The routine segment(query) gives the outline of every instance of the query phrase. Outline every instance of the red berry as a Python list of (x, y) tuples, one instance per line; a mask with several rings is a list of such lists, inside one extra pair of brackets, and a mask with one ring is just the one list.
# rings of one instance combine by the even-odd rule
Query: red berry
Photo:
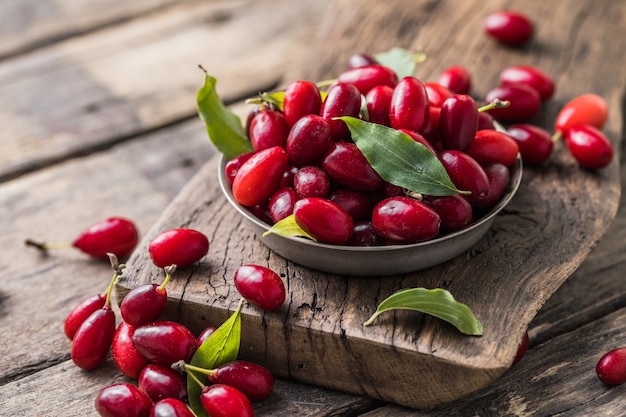
[(522, 159), (526, 164), (540, 164), (546, 161), (550, 156), (554, 146), (554, 142), (548, 132), (541, 128), (530, 124), (518, 124), (507, 127), (507, 133), (517, 142)]
[(610, 351), (603, 355), (596, 365), (596, 372), (600, 380), (605, 384), (615, 386), (626, 382), (626, 348), (622, 347)]
[(404, 128), (410, 130), (420, 133), (428, 124), (429, 110), (430, 105), (427, 93), (423, 84), (416, 77), (408, 76), (399, 81), (394, 90), (390, 107), (390, 119), (391, 127), (398, 129)]
[(182, 228), (176, 228), (164, 232), (155, 237), (151, 242), (148, 249), (151, 259), (156, 266), (163, 268), (173, 265), (180, 268), (190, 265), (198, 261), (208, 253), (209, 247), (209, 240), (204, 234), (194, 229)]
[(64, 324), (64, 332), (69, 339), (72, 340), (82, 323), (94, 312), (100, 309), (104, 306), (106, 299), (106, 294), (98, 294), (86, 298), (75, 307), (71, 311), (66, 318)]
[(521, 13), (512, 11), (501, 11), (490, 14), (484, 21), (484, 29), (488, 35), (492, 36), (500, 42), (506, 44), (513, 46), (520, 46), (525, 44), (532, 38), (534, 29), (533, 24), (529, 17)]
[(154, 404), (149, 417), (195, 417), (195, 415), (184, 402), (173, 398), (166, 398), (161, 400)]
[(432, 82), (423, 83), (427, 93), (430, 105), (430, 106), (441, 107), (445, 100), (453, 96), (454, 94), (450, 89), (438, 83)]
[(160, 317), (165, 308), (167, 301), (167, 294), (165, 289), (158, 284), (144, 284), (136, 287), (129, 291), (120, 304), (120, 312), (123, 320), (132, 326), (138, 326), (155, 321)]
[(516, 141), (508, 135), (499, 131), (486, 129), (477, 132), (472, 142), (465, 152), (476, 160), (479, 164), (484, 165), (495, 163), (499, 163), (507, 166), (511, 166), (515, 163), (519, 151), (519, 147)]
[(455, 149), (465, 151), (470, 145), (476, 134), (478, 126), (478, 111), (475, 101), (470, 96), (457, 94), (445, 100), (443, 104), (439, 118), (439, 132), (441, 139), (441, 143), (444, 149)]
[(347, 188), (360, 191), (373, 191), (381, 188), (383, 184), (383, 180), (371, 166), (356, 144), (345, 142), (336, 142), (331, 145), (324, 156), (322, 162), (322, 167), (333, 181)]
[(233, 181), (238, 171), (245, 161), (247, 161), (251, 156), (255, 154), (255, 151), (241, 154), (228, 161), (225, 166), (225, 170), (224, 172), (227, 179), (232, 186)]
[(372, 201), (368, 193), (341, 188), (336, 188), (330, 193), (329, 200), (337, 204), (345, 210), (352, 218), (355, 221), (367, 220), (371, 217)]
[(284, 284), (280, 277), (275, 272), (268, 268), (258, 265), (249, 264), (240, 266), (235, 272), (234, 277), (234, 283), (236, 288), (242, 297), (252, 304), (266, 311), (270, 311), (278, 309), (283, 303), (286, 296), (286, 292)]
[(490, 208), (497, 204), (504, 196), (508, 188), (510, 180), (510, 171), (505, 165), (498, 163), (493, 163), (483, 167), (483, 169), (489, 181), (489, 190), (487, 194), (480, 198), (472, 201), (472, 205), (476, 208), (485, 210)]
[(598, 129), (590, 125), (581, 125), (569, 128), (566, 132), (565, 138), (568, 149), (580, 165), (585, 168), (593, 170), (602, 168), (608, 165), (613, 159), (613, 148), (611, 143), (607, 137)]
[(395, 72), (389, 68), (381, 65), (374, 64), (350, 69), (341, 73), (337, 78), (338, 83), (350, 84), (354, 85), (359, 90), (361, 94), (365, 95), (374, 87), (382, 85), (393, 87), (398, 83), (398, 78)]
[(239, 390), (230, 386), (222, 384), (214, 384), (203, 388), (202, 393), (200, 397), (200, 401), (206, 413), (212, 417), (254, 417), (254, 412), (250, 400)]
[(318, 166), (306, 166), (299, 169), (294, 178), (294, 188), (299, 198), (314, 197), (325, 197), (330, 190), (331, 183), (327, 174)]
[(319, 164), (326, 150), (332, 142), (331, 129), (328, 121), (320, 116), (314, 115), (309, 115), (303, 117), (293, 125), (288, 136), (286, 147), (289, 163), (297, 167), (301, 167), (307, 165), (315, 165)]
[(361, 102), (361, 94), (358, 88), (352, 84), (342, 83), (337, 83), (328, 89), (327, 94), (322, 106), (321, 115), (328, 123), (330, 127), (331, 135), (335, 140), (347, 140), (352, 137), (348, 128), (342, 120), (332, 120), (337, 117), (346, 116), (358, 117), (360, 112)]
[(271, 372), (263, 366), (250, 362), (242, 360), (237, 360), (219, 366), (209, 377), (209, 382), (228, 385), (236, 388), (245, 394), (248, 399), (252, 402), (257, 402), (265, 400), (271, 396), (275, 380)]
[(590, 125), (600, 129), (603, 127), (608, 117), (608, 106), (605, 100), (598, 95), (589, 93), (577, 97), (568, 102), (560, 111), (555, 121), (555, 130), (562, 133), (566, 132), (570, 127), (581, 125)]
[(174, 398), (181, 401), (185, 401), (187, 397), (186, 381), (180, 373), (168, 366), (157, 364), (149, 364), (143, 369), (138, 378), (138, 385), (141, 390), (148, 395), (154, 403), (166, 398)]
[(472, 207), (465, 198), (457, 194), (448, 196), (429, 196), (425, 197), (424, 202), (430, 206), (439, 216), (441, 220), (441, 231), (450, 232), (460, 230), (468, 226), (473, 221), (473, 214)]
[(348, 246), (377, 246), (382, 244), (382, 238), (377, 234), (372, 225), (371, 221), (364, 221), (355, 223), (352, 235), (346, 244)]
[(168, 366), (178, 361), (183, 360), (189, 363), (196, 349), (196, 341), (194, 335), (184, 326), (176, 322), (168, 321), (160, 321), (137, 327), (132, 335), (132, 341), (137, 350), (149, 360), (154, 363), (164, 364)]
[(527, 85), (521, 84), (516, 84), (512, 85), (500, 86), (489, 91), (485, 98), (485, 102), (491, 102), (497, 98), (501, 100), (509, 102), (509, 107), (495, 108), (489, 111), (495, 119), (507, 122), (519, 122), (527, 120), (531, 118), (537, 114), (541, 105), (541, 98), (537, 90)]
[(321, 198), (306, 198), (300, 200), (295, 204), (294, 211), (295, 220), (298, 225), (315, 239), (322, 243), (335, 244), (345, 244), (351, 235), (353, 230), (353, 221), (349, 214), (337, 204), (329, 200)]
[(545, 101), (552, 97), (555, 87), (554, 80), (540, 69), (534, 66), (526, 65), (519, 65), (506, 68), (500, 74), (500, 81), (501, 85), (525, 84), (535, 89), (539, 94), (542, 101)]
[(234, 199), (240, 204), (247, 207), (253, 206), (267, 201), (271, 195), (279, 186), (288, 164), (288, 155), (282, 147), (276, 146), (258, 152), (245, 162), (240, 168), (233, 182), (232, 189)]
[(469, 72), (465, 67), (459, 66), (452, 66), (445, 69), (440, 75), (437, 80), (437, 82), (450, 90), (454, 93), (459, 94), (469, 94), (471, 87), (471, 76)]
[(290, 128), (299, 120), (303, 117), (309, 115), (320, 115), (322, 101), (319, 89), (315, 83), (308, 81), (293, 81), (287, 88), (283, 101), (283, 108), (284, 120)]
[(427, 139), (422, 135), (416, 132), (408, 130), (408, 129), (407, 129), (402, 128), (397, 130), (403, 133), (404, 133), (410, 137), (416, 142), (421, 144), (425, 146), (429, 151), (435, 155), (437, 153), (436, 152), (429, 140)]
[(389, 113), (394, 88), (384, 85), (373, 87), (366, 95), (365, 98), (370, 122), (380, 124), (386, 126), (390, 126)]
[(370, 65), (374, 65), (378, 64), (377, 60), (373, 57), (367, 54), (359, 53), (361, 54), (353, 54), (349, 59), (349, 68), (356, 68)]
[(459, 190), (472, 192), (467, 197), (472, 205), (476, 202), (486, 197), (489, 192), (489, 179), (481, 166), (471, 157), (462, 151), (454, 150), (445, 150), (439, 154), (439, 158), (446, 170), (451, 180)]
[(101, 364), (106, 357), (111, 346), (116, 328), (115, 323), (115, 315), (113, 311), (110, 307), (106, 305), (91, 314), (81, 325), (72, 340), (71, 351), (71, 357), (74, 363), (83, 370), (92, 370)]
[(134, 328), (125, 322), (121, 322), (116, 329), (112, 343), (112, 354), (115, 364), (122, 373), (132, 379), (138, 379), (141, 372), (149, 363), (148, 359), (138, 352), (132, 342), (132, 336), (134, 332)]
[(206, 328), (197, 336), (196, 341), (196, 348), (198, 348), (215, 332), (216, 328), (212, 326), (210, 326)]
[(90, 256), (100, 259), (108, 259), (107, 253), (113, 253), (119, 258), (123, 258), (130, 254), (138, 242), (138, 232), (133, 222), (124, 218), (118, 217), (111, 217), (103, 221), (96, 223), (85, 230), (73, 241), (72, 245)]
[(291, 187), (279, 188), (271, 197), (268, 206), (272, 222), (277, 222), (292, 214), (296, 202), (299, 198), (295, 190)]
[(440, 217), (433, 209), (422, 203), (412, 198), (399, 196), (400, 197), (391, 197), (384, 200), (377, 204), (372, 213), (372, 225), (376, 232), (384, 238), (394, 243), (403, 244), (421, 241), (433, 238), (439, 233), (440, 223)]
[(284, 147), (286, 143), (289, 128), (283, 116), (279, 111), (269, 110), (262, 110), (255, 115), (251, 122), (250, 129), (250, 142), (256, 152), (276, 146)]
[(117, 383), (106, 387), (100, 390), (95, 399), (95, 408), (99, 415), (103, 417), (149, 417), (152, 407), (152, 402), (149, 397), (134, 385), (127, 383)]

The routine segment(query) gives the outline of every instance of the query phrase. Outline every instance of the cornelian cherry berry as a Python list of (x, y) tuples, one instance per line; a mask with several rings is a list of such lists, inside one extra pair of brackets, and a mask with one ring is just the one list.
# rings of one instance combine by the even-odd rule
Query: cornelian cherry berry
[(234, 284), (240, 295), (250, 303), (266, 311), (270, 311), (278, 309), (284, 302), (286, 296), (286, 292), (284, 284), (280, 277), (271, 269), (259, 265), (249, 264), (240, 266), (235, 272), (234, 277)]
[(293, 82), (287, 87), (283, 101), (283, 110), (284, 120), (290, 128), (299, 120), (303, 117), (309, 115), (319, 115), (321, 110), (322, 101), (319, 89), (315, 83), (308, 81), (299, 80)]
[(401, 244), (412, 243), (429, 239), (434, 237), (439, 233), (441, 220), (438, 214), (431, 208), (425, 204), (412, 198), (399, 196), (387, 198), (376, 205), (372, 214), (372, 224), (375, 231), (384, 238), (392, 242)]
[(502, 85), (525, 84), (535, 89), (539, 94), (542, 101), (546, 101), (553, 96), (555, 88), (554, 80), (548, 75), (540, 69), (534, 66), (528, 65), (518, 65), (505, 68), (500, 74), (500, 84)]
[(64, 333), (71, 341), (82, 323), (94, 312), (104, 306), (106, 299), (106, 294), (97, 294), (89, 297), (80, 302), (77, 306), (75, 306), (67, 316), (64, 323)]
[(470, 72), (465, 67), (456, 65), (457, 66), (451, 66), (445, 69), (439, 76), (437, 80), (437, 83), (447, 88), (454, 93), (459, 94), (469, 94), (472, 85)]
[(537, 90), (528, 85), (522, 84), (514, 84), (510, 85), (501, 85), (489, 91), (485, 97), (485, 102), (491, 102), (496, 99), (510, 102), (509, 106), (501, 108), (494, 108), (489, 111), (496, 120), (507, 122), (521, 122), (530, 119), (538, 113), (541, 105), (541, 98)]
[(549, 159), (554, 147), (554, 142), (548, 132), (540, 127), (529, 124), (516, 124), (507, 127), (507, 132), (517, 143), (523, 161), (527, 164), (540, 164)]
[(286, 150), (288, 157), (289, 163), (296, 167), (301, 167), (307, 165), (314, 165), (319, 164), (326, 150), (332, 142), (331, 130), (328, 121), (320, 116), (314, 115), (309, 115), (301, 118), (293, 125), (287, 139)]
[(439, 158), (450, 178), (457, 188), (463, 191), (468, 191), (472, 194), (466, 195), (472, 205), (482, 199), (486, 197), (489, 192), (489, 179), (481, 166), (470, 156), (462, 151), (454, 150), (446, 150), (439, 153)]
[(255, 151), (247, 152), (248, 153), (241, 154), (228, 161), (225, 165), (224, 173), (231, 186), (239, 169), (243, 164), (246, 161), (253, 155), (255, 154)]
[(370, 122), (380, 124), (386, 126), (390, 126), (389, 112), (393, 93), (393, 88), (385, 85), (381, 85), (373, 88), (365, 95), (365, 100), (368, 112)]
[(400, 80), (395, 86), (390, 107), (390, 119), (391, 127), (396, 129), (405, 128), (419, 133), (428, 125), (429, 109), (430, 105), (428, 95), (425, 87), (416, 77), (408, 76)]
[(185, 401), (187, 397), (186, 381), (180, 373), (170, 367), (159, 364), (148, 364), (141, 372), (138, 378), (138, 386), (142, 391), (148, 395), (154, 403), (166, 398), (174, 398), (181, 401)]
[(196, 341), (196, 347), (198, 348), (215, 332), (216, 328), (212, 326), (209, 326), (206, 328), (197, 336)]
[(377, 86), (384, 85), (391, 87), (395, 87), (398, 82), (398, 78), (395, 72), (391, 69), (383, 65), (373, 64), (350, 69), (340, 73), (336, 80), (341, 83), (354, 85), (359, 90), (361, 94), (365, 95), (373, 88)]
[(353, 54), (348, 60), (349, 68), (356, 68), (371, 65), (377, 65), (378, 61), (370, 55), (362, 53), (357, 54)]
[(277, 222), (287, 217), (292, 214), (295, 204), (299, 197), (294, 188), (290, 187), (285, 187), (277, 190), (271, 197), (269, 201), (269, 205), (268, 207), (272, 222)]
[(569, 150), (576, 160), (582, 167), (593, 170), (599, 169), (607, 166), (613, 160), (613, 147), (609, 140), (600, 130), (593, 126), (589, 125), (572, 126), (566, 131), (565, 140)]
[(174, 398), (165, 398), (155, 403), (150, 413), (150, 417), (195, 417), (195, 415), (185, 403), (181, 401)]
[(256, 152), (276, 146), (284, 147), (286, 143), (287, 137), (289, 132), (289, 128), (281, 112), (272, 110), (262, 110), (255, 115), (251, 121), (249, 137), (252, 146)]
[(200, 398), (200, 401), (206, 413), (212, 417), (253, 417), (254, 413), (252, 405), (249, 399), (242, 392), (235, 388), (224, 384), (214, 384), (203, 388)]
[(122, 416), (129, 417), (149, 417), (152, 407), (152, 402), (148, 396), (137, 387), (129, 383), (117, 383), (108, 386), (100, 390), (97, 395), (95, 401), (95, 408), (99, 415), (103, 417), (118, 417)]
[(452, 96), (444, 101), (439, 118), (439, 130), (442, 146), (446, 149), (455, 149), (465, 151), (471, 144), (477, 131), (478, 125), (478, 110), (475, 101), (470, 96), (457, 94)]
[(161, 268), (175, 265), (178, 269), (192, 264), (198, 261), (208, 253), (209, 247), (209, 240), (203, 233), (193, 229), (187, 228), (176, 228), (165, 231), (154, 238), (150, 243), (148, 248), (150, 257), (155, 265)]
[(361, 191), (373, 191), (381, 188), (383, 184), (383, 180), (372, 167), (355, 143), (341, 142), (337, 142), (330, 145), (323, 158), (321, 164), (323, 169), (335, 183), (350, 189)]
[(610, 351), (603, 355), (596, 365), (596, 372), (598, 377), (604, 384), (612, 386), (620, 385), (626, 382), (626, 348), (622, 347)]
[(493, 163), (500, 163), (508, 167), (513, 165), (517, 158), (519, 151), (519, 147), (516, 141), (511, 137), (505, 133), (494, 130), (485, 129), (477, 132), (469, 147), (467, 148), (466, 153), (476, 160), (482, 166)]
[(150, 361), (154, 363), (164, 364), (168, 366), (181, 360), (189, 363), (196, 348), (196, 340), (194, 335), (183, 325), (179, 323), (171, 321), (158, 321), (141, 326), (136, 328), (132, 336), (132, 341), (136, 349)]
[(330, 180), (328, 176), (323, 169), (317, 166), (306, 166), (299, 169), (294, 178), (294, 188), (299, 198), (314, 197), (324, 197), (329, 193), (331, 185)]
[(266, 368), (258, 364), (242, 360), (229, 362), (219, 366), (209, 376), (209, 381), (214, 384), (225, 384), (236, 388), (245, 394), (246, 397), (252, 402), (257, 402), (262, 401), (270, 397), (272, 393), (275, 380), (271, 372)]
[(469, 225), (473, 220), (473, 214), (472, 207), (467, 200), (458, 194), (447, 196), (428, 196), (424, 198), (424, 202), (431, 207), (439, 216), (441, 220), (441, 230), (445, 232), (451, 232), (463, 229)]
[(534, 30), (534, 26), (530, 18), (524, 14), (512, 11), (500, 11), (491, 14), (485, 18), (483, 26), (486, 33), (500, 42), (512, 46), (521, 46), (525, 44), (532, 38)]
[(167, 295), (166, 286), (170, 280), (176, 266), (172, 265), (165, 268), (166, 274), (166, 278), (162, 284), (149, 283), (140, 285), (130, 290), (123, 299), (120, 305), (120, 312), (123, 320), (132, 326), (139, 326), (157, 320), (161, 315), (165, 308), (167, 301)]
[(581, 125), (590, 125), (599, 129), (603, 127), (608, 117), (608, 106), (605, 100), (596, 94), (589, 93), (578, 96), (570, 101), (561, 109), (556, 118), (555, 123), (555, 129), (558, 134), (564, 134), (570, 127)]
[(132, 336), (135, 329), (123, 320), (116, 329), (112, 343), (112, 355), (114, 362), (119, 370), (128, 377), (134, 379), (138, 379), (142, 371), (150, 362), (143, 355), (138, 352), (132, 342)]
[(426, 90), (429, 100), (430, 106), (441, 107), (445, 100), (453, 96), (454, 94), (450, 89), (446, 87), (441, 84), (434, 82), (424, 82), (423, 84)]
[(306, 232), (321, 243), (336, 244), (345, 244), (351, 236), (354, 224), (350, 215), (342, 208), (337, 204), (329, 200), (322, 198), (305, 198), (298, 201), (294, 207), (294, 214), (296, 223)]
[[(275, 146), (256, 153), (240, 166), (232, 185), (233, 198), (240, 204), (247, 207), (256, 205), (265, 202), (278, 187), (281, 181), (288, 164), (288, 158), (287, 153), (281, 146)], [(177, 262), (176, 265), (181, 266)]]
[(328, 89), (326, 97), (322, 105), (321, 115), (328, 123), (330, 127), (331, 135), (335, 140), (349, 140), (351, 136), (349, 129), (342, 120), (333, 120), (338, 117), (345, 116), (358, 117), (361, 105), (361, 93), (357, 87), (352, 84), (339, 82), (335, 84)]
[(483, 169), (487, 177), (489, 184), (489, 189), (488, 193), (473, 201), (472, 203), (475, 208), (485, 210), (490, 208), (497, 204), (504, 196), (508, 188), (510, 180), (510, 171), (505, 165), (498, 163), (484, 165)]
[(91, 314), (81, 325), (72, 340), (71, 351), (71, 357), (74, 363), (83, 370), (92, 370), (101, 364), (104, 360), (111, 346), (115, 331), (115, 315), (110, 305), (106, 305)]

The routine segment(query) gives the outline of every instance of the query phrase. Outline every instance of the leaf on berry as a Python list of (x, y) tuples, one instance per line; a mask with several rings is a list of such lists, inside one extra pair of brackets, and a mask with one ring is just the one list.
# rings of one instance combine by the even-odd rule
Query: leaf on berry
[(434, 196), (443, 196), (457, 194), (468, 194), (468, 191), (462, 191), (456, 188), (439, 159), (423, 145), (415, 141), (403, 132), (378, 124), (368, 122), (352, 117), (344, 116), (339, 118), (344, 121), (350, 130), (353, 140), (373, 168), (385, 181), (417, 193)]
[(414, 54), (405, 49), (396, 47), (391, 49), (388, 51), (380, 53), (374, 55), (374, 57), (378, 63), (391, 69), (395, 72), (399, 79), (400, 79), (406, 76), (414, 76), (416, 68), (416, 64), (423, 61), (426, 56), (422, 53)]
[(480, 336), (483, 334), (483, 327), (468, 306), (455, 300), (449, 291), (439, 288), (430, 290), (423, 288), (412, 288), (400, 290), (390, 296), (380, 303), (376, 311), (363, 325), (368, 326), (372, 324), (378, 315), (389, 310), (400, 309), (417, 311), (434, 316), (451, 324), (457, 328), (460, 332), (467, 335)]
[(245, 133), (243, 126), (239, 117), (226, 107), (217, 93), (215, 88), (217, 81), (215, 77), (211, 76), (205, 71), (205, 83), (199, 90), (197, 94), (197, 106), (198, 114), (205, 124), (209, 138), (219, 151), (229, 160), (236, 156), (253, 150), (252, 146)]
[(263, 233), (263, 237), (273, 233), (281, 236), (288, 237), (305, 237), (310, 239), (315, 240), (312, 236), (302, 229), (297, 223), (293, 214), (292, 214), (277, 222), (267, 231)]
[[(236, 360), (239, 352), (241, 331), (241, 318), (240, 313), (243, 302), (242, 298), (235, 312), (204, 341), (194, 354), (190, 363), (191, 365), (206, 369), (213, 369), (224, 363)], [(192, 377), (188, 375), (187, 380), (187, 388), (189, 404), (197, 417), (208, 417), (203, 408), (200, 401), (202, 389)], [(207, 376), (195, 373), (194, 375), (204, 384), (207, 384)]]

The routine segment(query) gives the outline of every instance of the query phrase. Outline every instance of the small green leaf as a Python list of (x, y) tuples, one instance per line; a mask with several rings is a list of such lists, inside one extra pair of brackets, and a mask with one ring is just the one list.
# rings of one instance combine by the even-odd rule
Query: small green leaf
[(377, 316), (384, 312), (395, 309), (402, 309), (418, 311), (436, 317), (453, 325), (462, 333), (468, 335), (481, 336), (483, 333), (483, 326), (477, 319), (469, 307), (455, 300), (451, 294), (446, 290), (439, 288), (428, 290), (424, 288), (411, 288), (397, 291), (382, 302), (381, 302), (376, 311), (363, 325), (367, 326), (371, 325)]
[[(236, 360), (239, 352), (241, 331), (241, 318), (240, 313), (243, 302), (243, 298), (239, 303), (235, 312), (220, 326), (211, 335), (196, 351), (193, 356), (190, 364), (205, 369), (212, 369), (224, 363)], [(189, 404), (198, 417), (207, 417), (200, 401), (200, 396), (203, 390), (192, 377), (188, 375), (187, 380), (187, 388)], [(207, 380), (207, 376), (194, 374), (199, 380), (206, 384)]]
[(300, 227), (295, 220), (295, 216), (291, 214), (273, 225), (269, 230), (263, 233), (263, 237), (273, 233), (281, 236), (288, 237), (305, 237), (310, 239), (315, 240), (314, 238)]
[(284, 101), (285, 91), (277, 91), (269, 93), (266, 92), (262, 93), (257, 97), (245, 100), (247, 104), (257, 104), (262, 105), (260, 104), (268, 103), (274, 105), (278, 110), (283, 111), (284, 109)]
[(237, 115), (236, 115), (225, 106), (215, 89), (217, 80), (205, 72), (205, 83), (199, 90), (197, 94), (197, 107), (200, 118), (204, 121), (209, 138), (216, 147), (227, 159), (231, 159), (236, 156), (253, 150), (252, 146), (246, 135), (241, 121)]
[(338, 118), (344, 121), (350, 130), (354, 142), (377, 173), (385, 180), (393, 184), (407, 189), (415, 193), (436, 196), (441, 196), (457, 194), (468, 194), (469, 192), (458, 190), (452, 182), (444, 167), (436, 156), (431, 153), (425, 146), (415, 141), (405, 134), (397, 130), (378, 124), (368, 122), (352, 117), (345, 116)]
[(373, 55), (377, 62), (395, 71), (399, 79), (400, 79), (406, 76), (415, 76), (416, 63), (424, 61), (424, 54), (420, 53), (418, 54), (414, 54), (407, 50), (402, 48), (393, 48), (388, 51)]

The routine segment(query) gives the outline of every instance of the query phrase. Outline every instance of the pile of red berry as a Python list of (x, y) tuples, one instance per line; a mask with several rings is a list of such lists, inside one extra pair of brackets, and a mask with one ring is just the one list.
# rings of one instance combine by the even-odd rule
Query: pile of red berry
[[(470, 95), (472, 82), (469, 72), (461, 66), (450, 67), (441, 73), (436, 82), (423, 82), (413, 76), (398, 77), (394, 71), (369, 55), (359, 54), (350, 58), (351, 68), (340, 74), (326, 91), (311, 81), (298, 80), (289, 84), (279, 100), (273, 100), (274, 94), (261, 94), (262, 103), (249, 112), (247, 134), (253, 151), (238, 155), (227, 162), (224, 174), (232, 185), (233, 199), (268, 224), (275, 224), (291, 216), (306, 235), (324, 243), (357, 246), (413, 243), (465, 228), (483, 215), (503, 198), (509, 186), (511, 168), (519, 155), (528, 164), (541, 164), (551, 156), (554, 141), (563, 135), (572, 154), (582, 167), (596, 169), (606, 166), (612, 159), (612, 145), (599, 130), (606, 119), (607, 108), (600, 97), (588, 93), (565, 106), (556, 121), (557, 135), (553, 136), (543, 129), (524, 122), (534, 117), (554, 92), (554, 80), (535, 66), (512, 66), (501, 71), (499, 85), (486, 94), (482, 105)], [(468, 193), (445, 195), (415, 194), (385, 179), (364, 154), (349, 125), (343, 120), (344, 116), (392, 129), (423, 145), (442, 164), (455, 187)], [(420, 175), (417, 169), (407, 175)], [(391, 140), (381, 136), (380, 141)]]
[[(237, 415), (253, 416), (252, 402), (261, 401), (271, 396), (275, 379), (267, 369), (255, 363), (239, 360), (219, 364), (213, 369), (205, 369), (190, 365), (197, 349), (210, 338), (216, 329), (210, 326), (196, 337), (187, 327), (177, 322), (161, 319), (168, 299), (166, 287), (177, 267), (183, 267), (197, 262), (208, 253), (209, 241), (204, 234), (196, 230), (179, 228), (167, 231), (154, 238), (149, 246), (149, 252), (154, 264), (164, 269), (166, 276), (162, 284), (149, 283), (137, 286), (126, 294), (119, 307), (122, 320), (116, 328), (116, 316), (111, 305), (111, 291), (118, 277), (123, 273), (124, 265), (118, 264), (116, 255), (110, 254), (111, 262), (115, 273), (105, 293), (89, 297), (75, 307), (68, 315), (65, 322), (65, 333), (71, 341), (71, 357), (75, 364), (85, 370), (94, 369), (104, 361), (111, 349), (114, 363), (124, 375), (137, 381), (137, 386), (128, 382), (113, 384), (102, 389), (96, 397), (95, 406), (100, 415), (110, 417), (157, 416), (194, 416), (187, 403), (188, 397), (187, 382), (183, 373), (197, 372), (208, 376), (209, 385), (205, 385), (194, 377), (202, 389), (200, 401), (205, 411), (213, 417)], [(270, 269), (256, 265), (243, 265), (235, 272), (234, 283), (241, 296), (251, 304), (268, 311), (279, 308), (284, 302), (286, 294), (284, 284), (278, 275)]]

